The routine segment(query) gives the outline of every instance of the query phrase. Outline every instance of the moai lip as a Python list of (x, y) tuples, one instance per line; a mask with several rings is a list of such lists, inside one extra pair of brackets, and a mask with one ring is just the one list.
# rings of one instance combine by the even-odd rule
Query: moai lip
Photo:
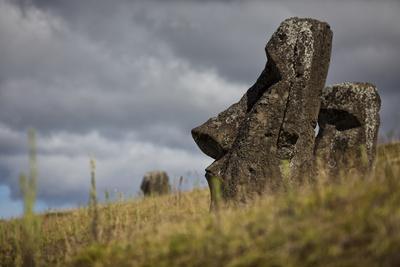
[[(222, 186), (222, 194), (225, 199), (245, 199), (248, 194), (264, 192), (265, 186), (279, 184), (281, 180), (280, 165), (282, 160), (290, 160), (291, 176), (298, 178), (309, 170), (313, 155), (314, 143), (314, 129), (316, 125), (319, 111), (321, 90), (324, 86), (330, 59), (332, 34), (329, 24), (312, 19), (290, 18), (281, 23), (278, 29), (273, 35), (266, 47), (268, 61), (264, 71), (256, 83), (239, 102), (215, 118), (210, 120), (198, 128), (194, 129), (193, 135), (200, 148), (218, 160), (206, 169), (206, 176), (209, 181), (211, 177), (218, 177)], [(249, 92), (256, 96), (248, 99)], [(214, 140), (205, 146), (206, 140)], [(227, 117), (234, 118), (233, 120), (226, 120)], [(207, 137), (198, 138), (202, 134)]]
[(334, 177), (338, 175), (342, 172), (348, 173), (351, 169), (360, 173), (364, 173), (372, 168), (375, 159), (378, 133), (380, 122), (379, 113), (381, 102), (377, 89), (374, 85), (367, 83), (340, 83), (324, 89), (321, 99), (321, 108), (318, 121), (320, 129), (316, 140), (315, 153), (323, 168), (326, 168), (330, 176)]

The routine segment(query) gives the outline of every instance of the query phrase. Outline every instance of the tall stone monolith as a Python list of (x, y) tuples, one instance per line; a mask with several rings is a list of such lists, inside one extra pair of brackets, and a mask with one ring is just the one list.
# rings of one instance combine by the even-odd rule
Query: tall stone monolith
[[(326, 79), (330, 58), (332, 33), (328, 24), (312, 19), (291, 18), (283, 21), (266, 46), (267, 62), (266, 67), (255, 84), (238, 103), (232, 106), (215, 118), (192, 130), (195, 141), (204, 152), (217, 160), (205, 170), (210, 187), (212, 187), (211, 178), (218, 179), (222, 187), (222, 194), (225, 199), (244, 201), (254, 193), (263, 193), (267, 187), (272, 187), (279, 184), (282, 180), (280, 168), (282, 161), (288, 161), (291, 178), (300, 180), (309, 173), (313, 161), (314, 139), (314, 129), (316, 125), (320, 106), (320, 95)], [(216, 196), (211, 196), (214, 201)]]

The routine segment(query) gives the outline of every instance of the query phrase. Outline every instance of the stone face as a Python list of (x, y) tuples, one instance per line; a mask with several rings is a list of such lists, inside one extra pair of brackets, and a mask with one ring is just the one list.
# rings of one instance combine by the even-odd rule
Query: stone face
[(353, 170), (364, 172), (370, 170), (373, 165), (375, 158), (378, 133), (380, 122), (379, 113), (381, 101), (379, 95), (375, 86), (368, 83), (342, 83), (325, 88), (321, 100), (321, 108), (318, 121), (320, 129), (316, 141), (315, 152), (317, 157), (323, 166), (328, 169), (329, 175), (336, 176), (341, 170), (346, 172)]
[(141, 189), (143, 193), (145, 196), (154, 195), (168, 194), (170, 191), (169, 178), (166, 172), (162, 171), (153, 171), (145, 174), (142, 181), (141, 185)]
[(210, 179), (217, 176), (222, 186), (222, 194), (225, 199), (232, 199), (245, 200), (248, 194), (262, 193), (268, 185), (273, 186), (281, 182), (280, 162), (288, 159), (292, 178), (300, 178), (307, 173), (313, 160), (314, 138), (314, 129), (316, 125), (320, 104), (320, 95), (325, 82), (330, 59), (332, 33), (328, 24), (311, 19), (290, 18), (284, 21), (273, 35), (266, 47), (268, 61), (265, 69), (256, 83), (239, 102), (201, 126), (194, 129), (192, 133), (196, 142), (203, 151), (217, 160), (206, 169), (206, 176), (211, 187)]
[(219, 159), (229, 151), (238, 134), (238, 130), (246, 115), (251, 109), (255, 103), (265, 91), (269, 87), (280, 79), (279, 73), (276, 72), (276, 68), (271, 64), (267, 64), (265, 68), (256, 82), (245, 94), (240, 100), (240, 101), (232, 105), (227, 109), (203, 124), (197, 127), (192, 130), (192, 136), (196, 143), (203, 152), (214, 159)]

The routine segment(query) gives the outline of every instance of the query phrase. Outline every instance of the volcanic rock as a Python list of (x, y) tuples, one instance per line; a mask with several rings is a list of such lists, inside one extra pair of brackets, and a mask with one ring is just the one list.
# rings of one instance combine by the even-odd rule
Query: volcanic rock
[[(314, 129), (316, 125), (320, 106), (320, 95), (325, 82), (330, 60), (332, 33), (328, 24), (312, 19), (290, 18), (281, 23), (278, 29), (267, 44), (265, 51), (268, 59), (265, 69), (255, 84), (240, 101), (209, 121), (192, 131), (193, 136), (196, 142), (205, 153), (218, 160), (206, 169), (206, 175), (211, 190), (212, 184), (209, 179), (218, 179), (222, 187), (222, 194), (225, 199), (245, 200), (251, 194), (264, 192), (267, 186), (276, 186), (282, 181), (280, 166), (282, 161), (289, 161), (291, 179), (301, 179), (309, 173), (313, 161), (314, 139)], [(215, 196), (211, 197), (215, 202)]]
[(246, 116), (253, 106), (265, 91), (268, 88), (279, 80), (280, 76), (273, 64), (267, 64), (265, 68), (256, 82), (245, 94), (240, 100), (240, 101), (232, 105), (227, 109), (219, 114), (215, 117), (211, 118), (203, 124), (193, 129), (191, 133), (196, 143), (205, 154), (215, 159), (219, 159), (227, 153), (232, 147), (238, 133), (238, 130)]
[(381, 102), (380, 97), (375, 86), (368, 83), (340, 83), (324, 89), (321, 99), (321, 107), (318, 121), (320, 129), (316, 141), (315, 151), (316, 155), (323, 167), (328, 169), (329, 175), (336, 176), (343, 172), (347, 172), (353, 170), (364, 173), (372, 169), (375, 158), (378, 133), (380, 122), (379, 113)]

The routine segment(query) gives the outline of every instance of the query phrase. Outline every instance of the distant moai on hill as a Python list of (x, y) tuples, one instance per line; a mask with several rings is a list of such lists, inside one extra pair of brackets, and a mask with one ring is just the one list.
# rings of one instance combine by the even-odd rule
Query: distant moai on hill
[[(332, 41), (332, 31), (327, 23), (308, 18), (291, 18), (282, 22), (267, 44), (265, 49), (268, 61), (265, 68), (256, 82), (239, 101), (208, 121), (192, 130), (192, 136), (201, 150), (215, 160), (205, 171), (211, 193), (212, 205), (216, 200), (214, 184), (220, 185), (222, 196), (225, 200), (243, 201), (255, 194), (261, 194), (267, 190), (279, 187), (283, 180), (283, 175), (288, 175), (290, 180), (300, 182), (315, 176), (317, 158), (327, 161), (337, 157), (337, 153), (333, 151), (346, 135), (348, 149), (335, 150), (345, 154), (340, 161), (348, 156), (356, 147), (365, 146), (368, 154), (368, 165), (372, 166), (374, 158), (379, 121), (380, 100), (375, 87), (369, 84), (355, 83), (347, 85), (324, 88), (330, 60)], [(351, 114), (345, 120), (355, 117), (360, 124), (344, 130), (335, 118), (344, 112)], [(318, 122), (322, 125), (316, 146), (315, 130)], [(283, 174), (283, 164), (290, 169)], [(346, 95), (346, 101), (341, 100)]]
[(142, 180), (141, 187), (140, 187), (142, 191), (145, 196), (156, 195), (168, 194), (170, 191), (169, 177), (165, 171), (153, 171), (146, 173)]

